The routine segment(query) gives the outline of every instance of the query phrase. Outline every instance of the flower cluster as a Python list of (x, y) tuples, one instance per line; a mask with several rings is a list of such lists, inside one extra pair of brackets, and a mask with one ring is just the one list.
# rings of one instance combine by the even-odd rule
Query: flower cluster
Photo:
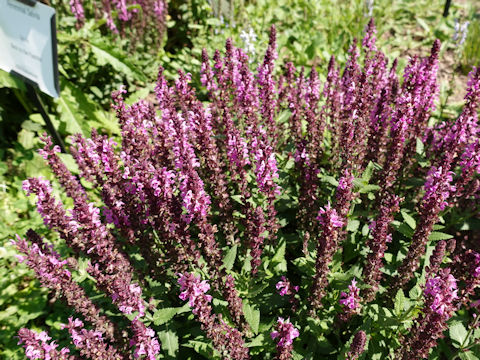
[(26, 357), (31, 360), (39, 359), (50, 360), (65, 360), (76, 359), (72, 356), (69, 356), (70, 350), (67, 348), (62, 348), (60, 351), (56, 350), (58, 346), (54, 341), (48, 342), (51, 339), (46, 332), (37, 333), (27, 329), (23, 328), (19, 330), (18, 335), (19, 340), (18, 344), (23, 344)]
[(341, 291), (339, 303), (342, 305), (342, 312), (338, 315), (338, 319), (341, 323), (345, 323), (349, 321), (354, 315), (359, 313), (361, 305), (360, 306), (361, 299), (360, 294), (360, 290), (357, 286), (357, 282), (355, 278), (354, 278), (348, 288), (349, 289), (348, 293)]
[(155, 337), (155, 332), (151, 328), (147, 328), (143, 323), (135, 319), (132, 322), (131, 326), (134, 334), (132, 339), (130, 341), (130, 345), (135, 346), (134, 355), (135, 359), (140, 358), (144, 358), (150, 360), (155, 360), (157, 355), (160, 350), (160, 344)]
[(299, 304), (299, 300), (295, 298), (295, 294), (299, 292), (299, 287), (297, 284), (296, 286), (292, 285), (288, 279), (284, 276), (282, 276), (280, 281), (276, 283), (276, 287), (277, 291), (280, 296), (289, 296), (289, 301), (292, 307), (291, 308), (292, 312), (295, 312), (297, 309)]
[[(140, 35), (146, 32), (154, 34), (150, 29), (152, 28), (156, 31), (161, 34), (165, 31), (165, 27), (167, 11), (167, 2), (163, 0), (114, 1), (108, 0), (95, 1), (95, 6), (97, 10), (97, 16), (99, 15), (106, 18), (106, 22), (108, 27), (112, 32), (117, 33), (121, 32), (123, 35), (128, 28), (134, 26)], [(70, 8), (77, 21), (79, 27), (84, 25), (86, 18), (84, 7), (84, 0), (70, 0)], [(114, 20), (114, 12), (118, 13), (117, 19), (120, 21), (116, 24)]]
[[(183, 300), (189, 300), (189, 306), (193, 308), (196, 303), (198, 297), (202, 297), (207, 303), (212, 301), (212, 297), (209, 295), (205, 295), (206, 292), (210, 290), (210, 286), (206, 280), (201, 281), (200, 276), (196, 276), (192, 274), (189, 273), (185, 274), (180, 274), (178, 282), (181, 287), (181, 291), (179, 298)], [(193, 311), (195, 312), (195, 308)]]
[(313, 309), (321, 308), (321, 299), (326, 295), (326, 287), (328, 283), (327, 274), (328, 276), (329, 265), (338, 247), (338, 231), (344, 224), (344, 223), (337, 213), (335, 209), (331, 208), (329, 203), (325, 207), (320, 209), (317, 219), (322, 226), (322, 233), (317, 245), (316, 272), (313, 280), (311, 300)]
[(361, 330), (355, 334), (352, 342), (350, 346), (350, 350), (346, 355), (346, 360), (357, 360), (362, 353), (364, 352), (367, 339), (367, 335), (366, 335), (365, 331)]
[(363, 271), (363, 279), (366, 284), (371, 286), (363, 291), (363, 297), (368, 302), (373, 300), (378, 289), (382, 276), (381, 268), (383, 264), (382, 260), (384, 256), (388, 244), (391, 240), (392, 235), (390, 231), (390, 224), (393, 220), (395, 213), (400, 210), (399, 204), (401, 199), (397, 196), (388, 193), (382, 200), (380, 210), (377, 219), (370, 224), (371, 237), (367, 241), (367, 245), (370, 250), (365, 263)]
[(287, 280), (285, 276), (282, 276), (280, 281), (276, 284), (276, 288), (278, 292), (281, 296), (290, 295), (294, 294), (294, 293), (298, 292), (299, 288), (299, 286), (293, 286), (288, 279)]
[(93, 360), (99, 358), (111, 360), (122, 360), (123, 356), (116, 348), (111, 345), (108, 345), (103, 338), (101, 332), (84, 329), (84, 324), (81, 320), (70, 317), (68, 320), (68, 324), (63, 324), (61, 328), (66, 328), (70, 334), (74, 345), (80, 350), (80, 354), (85, 357)]
[(61, 259), (59, 254), (54, 251), (51, 245), (45, 244), (38, 234), (31, 230), (29, 230), (26, 235), (33, 244), (31, 246), (17, 235), (17, 241), (13, 242), (19, 251), (26, 255), (18, 258), (25, 263), (36, 272), (36, 274), (42, 285), (62, 295), (68, 305), (72, 307), (79, 313), (83, 315), (89, 322), (93, 324), (100, 333), (104, 333), (110, 340), (114, 340), (114, 325), (104, 316), (100, 315), (98, 307), (92, 302), (83, 289), (77, 283), (73, 281), (71, 273), (67, 268), (68, 261)]
[(282, 360), (287, 360), (291, 359), (291, 353), (293, 348), (292, 344), (294, 339), (300, 335), (299, 330), (295, 328), (293, 324), (290, 321), (290, 319), (285, 320), (285, 319), (280, 317), (277, 319), (276, 330), (271, 333), (271, 339), (277, 339), (277, 353), (275, 359)]
[(212, 314), (212, 308), (209, 304), (212, 300), (211, 296), (206, 294), (210, 287), (206, 280), (202, 281), (200, 277), (190, 273), (184, 273), (179, 276), (178, 282), (180, 285), (181, 294), (178, 296), (183, 300), (189, 300), (189, 304), (201, 325), (202, 328), (213, 342), (214, 346), (221, 352), (226, 351), (231, 358), (240, 360), (245, 359), (249, 359), (248, 348), (245, 347), (244, 341), (241, 332), (227, 324), (223, 321), (221, 315)]
[(410, 244), (407, 254), (398, 270), (398, 275), (393, 284), (391, 294), (395, 294), (397, 290), (406, 285), (413, 276), (414, 272), (419, 268), (420, 258), (425, 252), (429, 236), (433, 229), (433, 225), (437, 222), (440, 212), (444, 209), (447, 204), (447, 199), (454, 193), (456, 189), (452, 182), (452, 172), (448, 170), (451, 162), (451, 157), (447, 153), (446, 166), (437, 168), (433, 165), (430, 169), (424, 186), (425, 192), (420, 208), (420, 219), (417, 225)]
[(425, 302), (421, 315), (417, 318), (408, 336), (403, 341), (403, 346), (399, 352), (399, 357), (405, 360), (415, 358), (427, 358), (430, 350), (436, 343), (437, 339), (441, 337), (443, 332), (447, 327), (447, 321), (456, 310), (457, 288), (457, 281), (450, 273), (449, 269), (441, 269), (436, 276), (428, 279), (424, 291)]
[(445, 279), (438, 277), (434, 277), (427, 280), (424, 292), (424, 295), (428, 298), (427, 302), (430, 303), (430, 309), (436, 313), (443, 315), (449, 310), (454, 300), (458, 298), (457, 293), (456, 279), (449, 273)]
[(360, 295), (360, 291), (358, 287), (356, 286), (357, 282), (354, 278), (351, 283), (348, 287), (349, 291), (348, 294), (344, 292), (341, 292), (341, 298), (338, 302), (342, 305), (347, 309), (352, 310), (356, 310), (360, 305), (359, 306)]

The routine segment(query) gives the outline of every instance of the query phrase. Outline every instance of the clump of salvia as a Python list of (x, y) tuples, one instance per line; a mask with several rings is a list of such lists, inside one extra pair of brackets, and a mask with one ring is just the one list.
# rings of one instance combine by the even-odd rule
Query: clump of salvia
[(166, 31), (167, 9), (168, 5), (166, 0), (126, 0), (120, 1), (104, 0), (85, 3), (85, 0), (69, 0), (70, 9), (77, 21), (77, 27), (82, 27), (88, 19), (92, 10), (96, 19), (105, 19), (107, 27), (115, 34), (125, 35), (129, 32), (134, 35), (142, 37), (144, 41), (151, 41), (152, 39), (161, 40), (162, 34)]
[[(366, 351), (368, 333), (352, 326), (378, 297), (383, 305), (401, 289), (407, 291), (417, 277), (434, 226), (450, 207), (466, 207), (480, 195), (477, 176), (480, 166), (477, 112), (480, 93), (480, 69), (470, 73), (465, 108), (457, 120), (428, 127), (438, 93), (436, 77), (440, 44), (436, 41), (428, 58), (411, 57), (399, 80), (396, 61), (389, 65), (387, 57), (375, 45), (375, 26), (370, 21), (359, 52), (357, 41), (352, 45), (343, 71), (332, 56), (323, 86), (315, 69), (308, 74), (287, 63), (284, 75), (278, 75), (275, 27), (271, 31), (268, 49), (256, 72), (251, 70), (248, 56), (228, 39), (224, 53), (216, 51), (211, 61), (204, 49), (200, 77), (209, 101), (203, 103), (191, 83), (191, 75), (180, 71), (177, 79), (169, 84), (161, 68), (155, 88), (156, 104), (143, 100), (127, 106), (123, 88), (113, 94), (113, 105), (122, 133), (116, 142), (94, 131), (91, 137), (73, 136), (71, 150), (80, 174), (75, 177), (61, 161), (57, 149), (46, 135), (40, 153), (52, 169), (68, 200), (63, 202), (55, 195), (50, 182), (40, 177), (24, 181), (26, 195), (36, 195), (37, 207), (46, 224), (69, 247), (71, 257), (63, 258), (33, 230), (14, 241), (23, 261), (34, 270), (40, 282), (64, 300), (76, 313), (63, 326), (72, 338), (72, 347), (59, 350), (47, 334), (21, 329), (18, 337), (29, 359), (72, 359), (80, 356), (93, 359), (157, 359), (162, 349), (152, 317), (158, 303), (147, 286), (151, 281), (166, 284), (164, 296), (187, 301), (192, 313), (183, 330), (193, 328), (210, 342), (211, 355), (231, 359), (248, 359), (259, 355), (255, 348), (259, 341), (273, 358), (290, 359), (307, 348), (301, 335), (310, 330), (317, 340), (328, 327), (316, 325), (334, 310), (342, 341), (355, 334), (346, 358), (357, 359)], [(398, 357), (406, 359), (428, 356), (456, 310), (470, 303), (480, 282), (480, 254), (451, 242), (438, 242), (426, 268), (422, 307), (408, 334), (402, 334)], [(405, 255), (395, 272), (384, 273), (386, 253), (398, 250), (400, 244), (394, 221), (401, 205), (419, 199), (416, 224)], [(347, 261), (360, 261), (360, 272), (343, 283), (340, 292), (333, 292), (343, 252), (352, 247), (351, 218), (357, 205), (362, 207), (360, 219), (369, 229), (360, 240), (364, 255)], [(275, 286), (287, 308), (267, 305), (262, 308), (260, 331), (272, 334), (253, 340), (260, 327), (254, 316), (257, 301), (266, 301), (264, 289), (280, 299), (267, 284), (276, 265), (289, 272)], [(91, 299), (91, 294), (73, 280), (80, 259), (87, 262), (86, 271), (108, 303), (108, 312)], [(424, 188), (405, 191), (404, 178), (423, 177)], [(419, 166), (415, 150), (422, 140), (430, 163)], [(308, 264), (307, 276), (291, 272), (299, 264)], [(287, 252), (285, 264), (279, 263), (279, 248)], [(294, 195), (299, 199), (285, 208), (285, 200)], [(286, 113), (288, 121), (276, 121)], [(284, 224), (289, 215), (292, 224)], [(337, 263), (336, 274), (330, 272)]]

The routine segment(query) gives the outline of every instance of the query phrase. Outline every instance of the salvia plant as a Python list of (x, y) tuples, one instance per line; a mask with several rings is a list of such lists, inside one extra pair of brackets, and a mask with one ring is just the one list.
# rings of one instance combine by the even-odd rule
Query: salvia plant
[(102, 19), (113, 33), (122, 35), (124, 36), (128, 34), (142, 37), (150, 42), (161, 38), (166, 28), (167, 4), (166, 0), (106, 0), (87, 2), (83, 0), (69, 0), (70, 9), (77, 21), (77, 26), (82, 27), (92, 14), (97, 19)]
[[(276, 28), (272, 27), (264, 59), (253, 72), (247, 54), (228, 40), (224, 52), (202, 55), (200, 93), (190, 85), (191, 75), (180, 70), (176, 81), (169, 83), (160, 68), (153, 103), (143, 100), (127, 106), (123, 89), (113, 93), (113, 107), (121, 129), (121, 139), (111, 139), (93, 130), (90, 138), (74, 135), (70, 150), (78, 167), (78, 175), (72, 174), (60, 159), (58, 147), (45, 135), (40, 153), (51, 168), (69, 201), (63, 203), (45, 178), (30, 178), (22, 184), (26, 193), (34, 197), (46, 227), (56, 232), (60, 240), (51, 242), (32, 230), (12, 241), (20, 253), (19, 260), (34, 270), (41, 284), (62, 299), (73, 311), (60, 327), (72, 340), (58, 345), (47, 332), (21, 329), (17, 335), (28, 359), (155, 359), (172, 357), (184, 359), (414, 359), (464, 356), (477, 348), (477, 289), (480, 282), (480, 255), (473, 225), (478, 214), (480, 155), (478, 112), (480, 93), (480, 68), (470, 72), (463, 110), (457, 119), (437, 119), (432, 116), (439, 91), (437, 82), (440, 42), (435, 41), (428, 57), (412, 56), (399, 77), (396, 60), (391, 63), (375, 44), (375, 26), (371, 20), (360, 44), (352, 43), (344, 69), (331, 57), (324, 82), (314, 68), (308, 73), (288, 63), (277, 69)], [(52, 244), (64, 244), (69, 248), (62, 257)]]

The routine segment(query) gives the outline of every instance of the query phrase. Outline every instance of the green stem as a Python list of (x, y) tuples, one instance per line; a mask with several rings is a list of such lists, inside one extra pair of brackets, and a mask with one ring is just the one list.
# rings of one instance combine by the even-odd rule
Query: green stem
[(478, 323), (479, 319), (478, 315), (475, 319), (473, 324), (471, 325), (467, 334), (461, 345), (460, 349), (465, 350), (465, 347), (466, 345), (469, 341), (471, 335), (473, 331)]

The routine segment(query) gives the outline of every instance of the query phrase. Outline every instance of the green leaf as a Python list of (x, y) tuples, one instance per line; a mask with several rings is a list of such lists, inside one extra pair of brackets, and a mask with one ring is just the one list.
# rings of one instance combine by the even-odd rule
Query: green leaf
[(458, 355), (461, 360), (479, 360), (479, 358), (475, 355), (473, 351), (469, 351), (465, 352), (460, 352)]
[(219, 359), (218, 360), (222, 359), (219, 355), (217, 351), (213, 348), (211, 344), (202, 341), (194, 340), (189, 340), (186, 344), (182, 344), (182, 346), (184, 346), (192, 348), (199, 354), (204, 356), (205, 358), (215, 360)]
[(380, 189), (380, 186), (372, 184), (367, 184), (362, 186), (361, 186), (359, 190), (359, 193), (368, 193), (376, 191)]
[(417, 285), (415, 285), (409, 292), (409, 296), (411, 299), (415, 299), (419, 298), (422, 293), (422, 292), (421, 288)]
[(279, 124), (282, 124), (287, 122), (291, 116), (291, 111), (289, 110), (284, 110), (277, 118), (276, 122)]
[(426, 32), (430, 32), (430, 28), (426, 22), (424, 22), (426, 21), (420, 18), (418, 18), (416, 19), (418, 23)]
[(245, 344), (245, 346), (250, 347), (254, 347), (263, 346), (264, 336), (263, 334), (259, 334), (258, 336), (253, 339), (248, 343)]
[(405, 222), (406, 223), (414, 230), (416, 227), (416, 223), (415, 219), (406, 212), (407, 211), (402, 210), (401, 213), (402, 216)]
[(416, 140), (416, 153), (420, 155), (424, 153), (424, 145), (422, 141), (418, 138)]
[(435, 231), (431, 233), (429, 237), (429, 240), (433, 241), (446, 240), (453, 238), (455, 236), (446, 233), (440, 232), (435, 232)]
[(274, 255), (271, 260), (271, 264), (272, 264), (274, 269), (279, 272), (283, 272), (283, 273), (287, 271), (287, 263), (285, 259), (286, 242), (285, 239), (282, 239), (276, 250)]
[(91, 40), (87, 42), (91, 48), (94, 55), (97, 59), (99, 65), (111, 65), (114, 69), (123, 74), (135, 79), (145, 82), (146, 78), (144, 74), (130, 62), (126, 54), (121, 54), (116, 48), (104, 43), (97, 41), (93, 41)]
[(275, 254), (271, 260), (272, 263), (277, 264), (282, 262), (285, 261), (285, 257), (286, 241), (284, 240), (282, 240), (280, 244), (277, 248)]
[(55, 100), (58, 106), (61, 121), (65, 124), (66, 130), (69, 134), (74, 134), (79, 133), (85, 135), (83, 131), (82, 126), (83, 119), (77, 110), (76, 105), (68, 96), (69, 94), (65, 92), (62, 92), (62, 96)]
[(30, 149), (33, 147), (34, 143), (35, 134), (33, 132), (23, 129), (19, 132), (18, 137), (18, 142), (26, 149)]
[(455, 347), (460, 348), (463, 343), (465, 340), (468, 333), (464, 326), (461, 322), (455, 322), (449, 326), (449, 334), (453, 344)]
[(414, 230), (410, 227), (404, 223), (403, 223), (398, 226), (397, 231), (398, 231), (405, 236), (405, 237), (410, 238), (413, 236)]
[(226, 270), (230, 270), (232, 269), (235, 262), (236, 257), (237, 253), (238, 244), (235, 244), (235, 245), (231, 247), (225, 256), (223, 262), (224, 267)]
[(258, 331), (260, 320), (260, 311), (256, 309), (252, 306), (245, 302), (243, 305), (243, 309), (246, 321), (250, 326), (253, 332), (257, 335)]
[(360, 223), (361, 222), (355, 219), (352, 219), (348, 221), (347, 227), (347, 231), (354, 232), (358, 230)]
[(168, 322), (169, 321), (176, 315), (190, 310), (188, 303), (182, 307), (178, 307), (174, 308), (172, 307), (164, 308), (156, 310), (154, 314), (153, 315), (153, 321), (156, 326), (161, 325)]
[(169, 355), (173, 357), (175, 356), (179, 348), (178, 335), (177, 337), (176, 333), (170, 330), (164, 330), (166, 331), (161, 331), (157, 333), (161, 343), (162, 349), (166, 350), (168, 354)]
[(18, 89), (24, 91), (26, 91), (26, 87), (24, 83), (18, 78), (0, 69), (0, 88), (5, 88), (3, 87), (9, 88), (13, 88)]
[(74, 159), (72, 155), (70, 154), (59, 153), (58, 156), (65, 165), (69, 171), (73, 173), (74, 174), (79, 174), (79, 169), (77, 164)]
[(395, 297), (394, 307), (394, 311), (397, 316), (400, 316), (402, 313), (404, 309), (405, 300), (405, 296), (403, 291), (401, 288), (397, 293)]
[(321, 175), (320, 174), (321, 181), (326, 182), (334, 186), (334, 187), (338, 187), (339, 183), (338, 182), (333, 176)]
[(362, 175), (362, 179), (368, 184), (372, 176), (375, 166), (373, 162), (371, 161), (370, 161), (364, 171)]
[(242, 200), (243, 196), (241, 195), (231, 195), (231, 198), (238, 203), (243, 205), (245, 203)]

